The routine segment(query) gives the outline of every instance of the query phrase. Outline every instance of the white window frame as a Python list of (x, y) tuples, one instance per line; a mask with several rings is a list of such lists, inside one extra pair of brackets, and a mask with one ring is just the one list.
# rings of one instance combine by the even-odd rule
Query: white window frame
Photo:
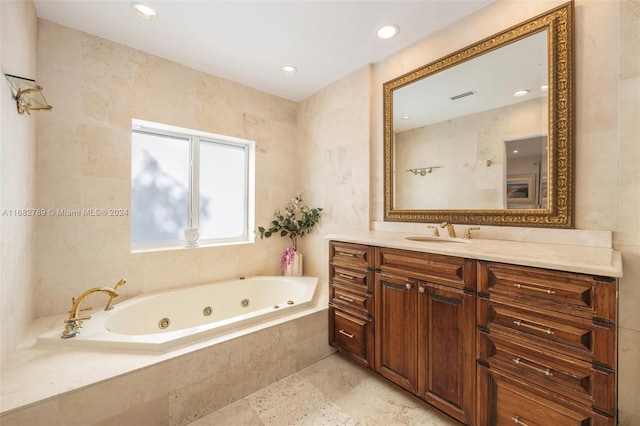
[[(198, 247), (208, 247), (254, 243), (255, 239), (255, 142), (250, 140), (189, 129), (137, 119), (132, 119), (131, 135), (135, 132), (188, 139), (190, 144), (189, 187), (189, 210), (187, 220), (187, 227), (196, 227), (199, 222), (199, 197), (200, 141), (209, 142), (244, 148), (245, 152), (245, 176), (246, 182), (244, 198), (245, 202), (244, 217), (244, 230), (241, 236), (229, 238), (207, 239), (198, 239)], [(185, 240), (170, 241), (143, 243), (131, 243), (131, 252), (142, 252), (166, 250), (185, 248)]]

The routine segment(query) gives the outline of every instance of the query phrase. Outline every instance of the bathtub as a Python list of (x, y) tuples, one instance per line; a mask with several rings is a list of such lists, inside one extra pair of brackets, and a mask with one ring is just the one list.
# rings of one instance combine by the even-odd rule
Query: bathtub
[(38, 336), (36, 344), (121, 349), (127, 350), (166, 351), (187, 344), (212, 338), (228, 333), (232, 333), (272, 319), (290, 315), (311, 305), (319, 280), (315, 277), (261, 276), (213, 283), (141, 295), (114, 305), (113, 310), (91, 313), (92, 319), (84, 321), (80, 334), (70, 339), (60, 339), (63, 327)]

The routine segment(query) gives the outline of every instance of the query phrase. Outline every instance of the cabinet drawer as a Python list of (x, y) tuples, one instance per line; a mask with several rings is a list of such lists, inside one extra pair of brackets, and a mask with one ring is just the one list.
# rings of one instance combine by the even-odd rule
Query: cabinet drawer
[(330, 302), (341, 307), (358, 311), (362, 314), (370, 316), (373, 316), (373, 304), (372, 302), (373, 298), (371, 295), (354, 292), (349, 289), (337, 284), (330, 284)]
[(374, 285), (374, 271), (366, 271), (350, 269), (341, 266), (330, 264), (329, 267), (329, 278), (330, 282), (349, 288), (353, 291), (357, 291), (365, 293), (373, 293)]
[(478, 324), (491, 333), (502, 333), (517, 339), (523, 339), (536, 345), (540, 345), (546, 349), (560, 352), (566, 355), (572, 356), (587, 362), (592, 362), (615, 370), (615, 327), (608, 325), (599, 325), (584, 319), (558, 313), (552, 314), (544, 310), (524, 307), (514, 304), (502, 303), (479, 298), (478, 307)]
[(488, 375), (489, 384), (487, 392), (483, 394), (481, 399), (489, 398), (487, 410), (480, 412), (479, 424), (490, 425), (546, 426), (551, 425), (574, 426), (612, 426), (616, 424), (614, 417), (603, 415), (585, 406), (577, 405), (560, 400), (551, 395), (546, 395), (507, 375), (503, 375), (494, 370), (480, 369)]
[(379, 267), (382, 272), (398, 275), (438, 284), (475, 291), (476, 273), (476, 261), (448, 256), (386, 248), (380, 248), (380, 263)]
[(329, 244), (329, 259), (331, 264), (344, 266), (361, 270), (373, 269), (375, 266), (375, 248), (364, 245), (332, 241)]
[(518, 377), (537, 387), (573, 400), (577, 403), (586, 405), (612, 415), (615, 415), (615, 372), (605, 369), (597, 369), (590, 363), (549, 351), (538, 345), (531, 345), (521, 341), (517, 341), (505, 336), (480, 333), (479, 342), (480, 358), (487, 361), (491, 369), (501, 370)]
[(373, 366), (373, 325), (371, 319), (353, 315), (334, 307), (330, 307), (329, 311), (330, 319), (330, 344), (348, 355), (352, 358), (366, 365)]
[(582, 274), (549, 270), (537, 268), (485, 262), (478, 262), (478, 293), (487, 294), (492, 299), (496, 297), (514, 301), (532, 306), (536, 306), (589, 319), (596, 318), (603, 322), (614, 324), (616, 320), (616, 304), (615, 297), (616, 287), (614, 279), (598, 277)]

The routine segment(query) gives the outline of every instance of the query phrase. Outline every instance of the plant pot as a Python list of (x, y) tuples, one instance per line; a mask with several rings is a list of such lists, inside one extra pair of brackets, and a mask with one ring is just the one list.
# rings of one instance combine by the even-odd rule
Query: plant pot
[(302, 254), (296, 251), (290, 264), (286, 265), (284, 272), (284, 276), (303, 276), (303, 258)]

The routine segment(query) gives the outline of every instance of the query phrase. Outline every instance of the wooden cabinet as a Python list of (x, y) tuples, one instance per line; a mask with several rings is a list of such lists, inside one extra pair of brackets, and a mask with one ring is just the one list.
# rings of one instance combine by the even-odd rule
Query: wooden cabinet
[(616, 280), (611, 278), (396, 249), (331, 241), (330, 252), (330, 345), (465, 424), (486, 425), (615, 425), (617, 412), (616, 383), (616, 323), (617, 319)]
[(508, 265), (479, 261), (478, 266), (478, 384), (477, 423), (491, 425), (504, 422), (530, 425), (565, 424), (614, 425), (616, 414), (615, 370), (616, 366), (616, 335), (615, 331), (616, 311), (616, 284), (614, 279), (529, 267)]
[(375, 248), (363, 245), (338, 242), (330, 242), (329, 247), (329, 344), (353, 359), (371, 368), (374, 366), (374, 297), (373, 293), (374, 283)]
[(475, 262), (460, 258), (379, 248), (379, 271), (376, 275), (376, 364), (376, 371), (385, 377), (463, 422), (471, 423), (474, 411), (475, 379), (475, 292)]

